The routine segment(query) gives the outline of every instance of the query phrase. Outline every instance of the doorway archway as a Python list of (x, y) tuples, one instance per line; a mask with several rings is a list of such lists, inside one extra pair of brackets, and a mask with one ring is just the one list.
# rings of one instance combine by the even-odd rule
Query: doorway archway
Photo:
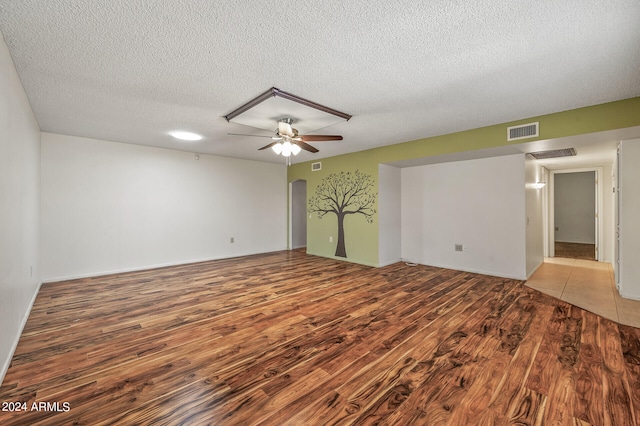
[(306, 247), (307, 243), (307, 214), (306, 210), (307, 194), (307, 180), (296, 180), (289, 183), (289, 239), (288, 246), (290, 250)]

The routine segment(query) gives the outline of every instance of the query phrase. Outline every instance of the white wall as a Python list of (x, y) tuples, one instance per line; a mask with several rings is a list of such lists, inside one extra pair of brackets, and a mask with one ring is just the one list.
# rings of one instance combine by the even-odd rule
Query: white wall
[(379, 266), (385, 266), (400, 261), (402, 257), (401, 252), (401, 169), (387, 165), (380, 164), (378, 170), (378, 177), (379, 181), (378, 190), (378, 208)]
[(526, 274), (529, 278), (544, 261), (544, 244), (543, 240), (544, 236), (543, 215), (543, 199), (545, 195), (546, 188), (535, 189), (534, 184), (538, 182), (546, 182), (546, 177), (543, 176), (543, 171), (536, 161), (525, 156), (525, 223), (526, 229), (525, 233), (526, 237)]
[(640, 146), (640, 138), (621, 142), (618, 168), (619, 204), (620, 245), (619, 282), (619, 292), (622, 297), (640, 300), (640, 186)]
[(596, 203), (595, 188), (595, 172), (591, 171), (584, 172), (564, 173), (556, 173), (554, 177), (554, 203), (555, 241), (577, 243), (595, 244), (595, 207)]
[(53, 134), (42, 133), (42, 281), (49, 281), (115, 272), (286, 249), (287, 195), (286, 166), (204, 155), (199, 155), (199, 161), (190, 153)]
[[(522, 279), (526, 278), (525, 195), (525, 162), (523, 154), (438, 164), (401, 169), (402, 185), (401, 200), (402, 258), (407, 261), (473, 272)], [(455, 244), (463, 244), (467, 249), (462, 252), (454, 251)]]
[(39, 180), (40, 130), (22, 86), (3, 38), (0, 33), (0, 383), (4, 377), (40, 283), (39, 236), (39, 199), (40, 193)]

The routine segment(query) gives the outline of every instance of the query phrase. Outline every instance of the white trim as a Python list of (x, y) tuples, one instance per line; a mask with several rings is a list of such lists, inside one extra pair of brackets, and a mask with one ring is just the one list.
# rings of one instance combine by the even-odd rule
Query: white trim
[(284, 247), (279, 249), (264, 251), (235, 253), (231, 255), (223, 256), (217, 256), (197, 259), (193, 259), (174, 262), (170, 262), (159, 264), (146, 265), (135, 267), (110, 270), (91, 273), (56, 277), (47, 278), (44, 282), (49, 283), (85, 278), (89, 278), (115, 274), (143, 271), (174, 266), (178, 266), (224, 259), (228, 259), (259, 254), (270, 253), (285, 250), (288, 248)]
[(292, 231), (293, 232), (292, 224), (293, 220), (293, 183), (296, 181), (290, 181), (288, 184), (288, 214), (287, 235), (288, 233), (287, 245), (288, 251), (293, 249)]
[(397, 263), (402, 262), (402, 259), (400, 258), (396, 258), (398, 259), (389, 260), (385, 262), (379, 263), (378, 267), (383, 267), (391, 265)]
[[(288, 217), (287, 230), (288, 237), (287, 246), (288, 250), (292, 250), (301, 248), (307, 246), (308, 240), (306, 235), (305, 238), (305, 245), (298, 245), (294, 247), (293, 240), (293, 218), (294, 188), (294, 183), (299, 182), (304, 182), (305, 190), (305, 195), (307, 190), (308, 182), (306, 179), (297, 179), (289, 182), (288, 195)], [(306, 198), (305, 200), (305, 217), (308, 222), (308, 216), (306, 212)], [(305, 231), (307, 233), (308, 223), (305, 226)]]
[(619, 289), (618, 288), (618, 292), (620, 296), (621, 297), (625, 299), (631, 300), (640, 301), (640, 296), (630, 296), (623, 293), (619, 291)]
[(603, 166), (593, 167), (571, 169), (551, 170), (549, 176), (548, 189), (548, 209), (547, 213), (548, 217), (546, 233), (547, 235), (547, 246), (545, 252), (549, 252), (547, 257), (555, 257), (555, 250), (554, 246), (555, 238), (554, 198), (555, 190), (555, 175), (560, 174), (582, 172), (595, 172), (597, 181), (596, 207), (596, 212), (598, 215), (596, 240), (598, 256), (596, 260), (600, 262), (604, 261), (604, 252), (603, 248), (604, 234), (604, 221), (603, 217), (604, 209), (604, 201)]
[(541, 188), (542, 194), (542, 218), (543, 240), (543, 258), (550, 257), (549, 250), (549, 238), (550, 236), (548, 231), (549, 227), (549, 199), (550, 175), (549, 170), (541, 166), (542, 180), (548, 184)]
[(8, 358), (4, 362), (0, 371), (0, 385), (1, 385), (8, 370), (12, 360), (14, 354), (18, 344), (23, 332), (25, 326), (40, 290), (42, 283), (43, 282), (39, 282), (29, 304), (28, 308), (25, 313), (22, 319), (18, 332), (10, 350)]
[(502, 274), (494, 272), (481, 270), (472, 268), (465, 268), (463, 269), (457, 266), (452, 266), (432, 264), (428, 265), (423, 263), (414, 261), (407, 259), (402, 259), (403, 262), (411, 263), (415, 263), (421, 265), (434, 267), (444, 269), (449, 269), (462, 272), (466, 272), (471, 273), (488, 276), (504, 278), (518, 280), (522, 281), (526, 281), (527, 277), (506, 274)]

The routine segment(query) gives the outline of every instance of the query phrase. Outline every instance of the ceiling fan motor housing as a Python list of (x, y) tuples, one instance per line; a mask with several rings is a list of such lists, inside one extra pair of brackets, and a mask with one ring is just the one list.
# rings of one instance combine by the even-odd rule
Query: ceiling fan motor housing
[(290, 118), (284, 118), (278, 121), (278, 128), (277, 133), (281, 136), (286, 136), (293, 137), (296, 135), (295, 134), (291, 126), (292, 122), (294, 121)]

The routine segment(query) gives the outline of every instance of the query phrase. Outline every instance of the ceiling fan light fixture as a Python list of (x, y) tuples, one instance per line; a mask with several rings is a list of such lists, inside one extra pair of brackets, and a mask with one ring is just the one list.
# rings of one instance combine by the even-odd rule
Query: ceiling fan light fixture
[[(301, 147), (294, 143), (291, 143), (288, 139), (283, 142), (278, 142), (270, 146), (277, 155), (281, 155), (285, 157), (288, 157), (292, 155), (297, 155), (301, 151)], [(266, 146), (262, 148), (267, 148)]]
[(250, 136), (270, 138), (273, 142), (258, 149), (263, 150), (271, 147), (277, 155), (281, 155), (287, 157), (298, 154), (303, 150), (313, 153), (320, 152), (316, 148), (306, 142), (338, 141), (344, 138), (339, 135), (304, 135), (300, 136), (298, 130), (292, 127), (293, 119), (289, 118), (283, 118), (278, 121), (278, 127), (275, 131), (275, 135), (270, 137), (259, 135), (249, 135), (230, 133), (228, 135)]
[(289, 141), (285, 141), (282, 145), (282, 155), (286, 157), (290, 156), (292, 152), (292, 145)]

